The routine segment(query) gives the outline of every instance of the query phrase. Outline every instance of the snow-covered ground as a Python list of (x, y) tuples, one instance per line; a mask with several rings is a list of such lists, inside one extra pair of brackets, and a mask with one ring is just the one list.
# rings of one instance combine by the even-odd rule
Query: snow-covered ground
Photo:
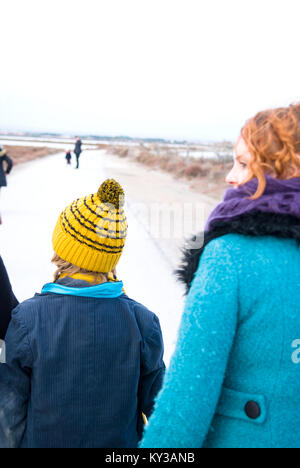
[[(50, 261), (53, 254), (51, 242), (52, 232), (59, 214), (73, 199), (96, 192), (102, 181), (110, 176), (103, 161), (103, 151), (86, 151), (79, 171), (67, 166), (64, 157), (64, 152), (15, 167), (8, 179), (8, 187), (1, 190), (0, 202), (3, 224), (0, 228), (0, 252), (6, 264), (17, 298), (21, 301), (32, 296), (35, 292), (39, 292), (44, 284), (52, 280), (54, 268)], [(118, 277), (123, 280), (127, 294), (142, 303), (159, 316), (165, 341), (165, 358), (167, 365), (173, 351), (184, 303), (182, 287), (175, 280), (170, 266), (149, 233), (130, 210), (130, 206), (139, 201), (129, 199), (126, 206), (129, 225), (128, 241), (118, 268)]]
[(181, 150), (177, 151), (177, 155), (184, 158), (192, 158), (197, 159), (201, 158), (217, 160), (222, 158), (224, 159), (233, 158), (233, 152), (231, 155), (231, 152), (227, 151), (218, 151), (196, 150), (190, 151), (186, 148)]
[[(176, 155), (185, 158), (199, 159), (197, 158), (215, 159), (219, 160), (224, 159), (233, 158), (233, 149), (222, 149), (212, 143), (194, 145), (186, 144), (165, 144), (144, 143), (143, 145), (155, 155), (164, 153), (168, 149), (172, 150)], [(0, 136), (0, 145), (32, 146), (56, 148), (64, 150), (72, 150), (74, 147), (74, 139), (62, 138), (50, 138), (27, 137), (5, 136)], [(133, 141), (107, 140), (87, 140), (83, 140), (83, 149), (94, 149), (95, 145), (104, 144), (114, 146), (122, 146), (130, 148), (134, 151), (140, 147), (140, 142)]]
[[(63, 150), (68, 150), (73, 151), (75, 144), (74, 140), (70, 141), (71, 142), (66, 141), (62, 142), (58, 140), (47, 141), (40, 139), (31, 140), (28, 138), (25, 140), (14, 138), (0, 138), (0, 146), (13, 146), (36, 147), (44, 147), (55, 148)], [(94, 145), (88, 144), (85, 142), (83, 145), (83, 149), (87, 150), (88, 149), (94, 149)]]
[[(65, 137), (55, 138), (51, 136), (47, 137), (38, 137), (16, 136), (0, 135), (0, 144), (5, 144), (10, 145), (21, 144), (24, 146), (26, 146), (21, 143), (36, 143), (42, 143), (45, 147), (45, 143), (49, 144), (55, 143), (61, 145), (65, 144), (70, 146), (74, 145), (74, 138), (69, 138)], [(82, 140), (84, 145), (94, 145), (92, 146), (103, 144), (113, 144), (117, 143), (118, 145), (135, 146), (141, 143), (137, 141), (129, 141), (125, 140), (123, 141), (117, 138), (115, 140), (113, 139), (88, 139), (85, 138)]]

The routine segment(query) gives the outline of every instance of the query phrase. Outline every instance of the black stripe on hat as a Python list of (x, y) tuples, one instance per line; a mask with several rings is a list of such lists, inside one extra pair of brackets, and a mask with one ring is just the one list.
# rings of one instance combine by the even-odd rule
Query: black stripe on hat
[[(101, 205), (106, 205), (103, 201), (102, 203), (101, 201), (98, 197), (98, 199), (101, 204), (100, 206), (95, 199), (95, 194), (92, 194), (91, 196), (91, 200), (93, 204), (98, 206), (101, 210), (105, 212), (106, 211), (108, 210), (103, 209)], [(123, 212), (123, 209), (120, 210), (119, 208), (114, 208), (113, 210), (115, 211), (118, 216), (121, 213), (119, 212)], [(109, 208), (110, 207), (113, 205), (109, 204)]]
[[(92, 243), (94, 245), (98, 245), (107, 249), (116, 250), (124, 247), (124, 243), (123, 242), (123, 246), (110, 246), (106, 244), (103, 244), (99, 242), (93, 240), (85, 236), (75, 229), (70, 223), (66, 216), (66, 214), (64, 211), (63, 214), (64, 219), (68, 225), (71, 230), (72, 231), (87, 241)], [(80, 242), (81, 242), (79, 239), (77, 240)], [(109, 252), (112, 253), (116, 253), (114, 252)]]
[[(106, 235), (107, 238), (116, 239), (121, 238), (119, 239), (126, 238), (127, 230), (128, 229), (122, 230), (111, 230), (107, 228), (99, 226), (90, 220), (84, 217), (84, 216), (80, 211), (78, 207), (77, 201), (70, 206), (70, 209), (76, 220), (83, 226), (87, 229), (94, 233), (99, 234), (99, 230), (101, 230), (105, 231), (108, 233), (126, 234), (123, 236), (119, 236), (117, 237)], [(93, 229), (87, 226), (82, 224), (82, 223), (75, 214), (75, 211), (80, 215), (81, 218), (86, 222), (90, 223), (95, 229)], [(73, 210), (73, 206), (75, 206), (75, 210), (76, 211)]]
[(62, 222), (65, 232), (75, 239), (77, 241), (93, 249), (102, 253), (113, 254), (117, 254), (122, 253), (123, 249), (123, 247), (122, 246), (121, 250), (114, 252), (110, 252), (104, 249), (101, 249), (94, 246), (84, 241), (79, 240), (77, 237), (68, 230), (66, 225), (65, 224), (64, 219), (62, 219)]
[[(126, 222), (126, 218), (125, 215), (123, 219), (121, 219), (117, 220), (109, 218), (103, 217), (98, 213), (88, 206), (86, 202), (87, 198), (86, 196), (83, 201), (84, 201), (84, 204), (86, 207), (91, 213), (95, 215), (99, 218), (105, 221), (107, 221), (118, 224), (116, 223)], [(99, 204), (98, 208), (99, 208), (104, 212), (105, 212)], [(123, 212), (124, 214), (124, 211)]]

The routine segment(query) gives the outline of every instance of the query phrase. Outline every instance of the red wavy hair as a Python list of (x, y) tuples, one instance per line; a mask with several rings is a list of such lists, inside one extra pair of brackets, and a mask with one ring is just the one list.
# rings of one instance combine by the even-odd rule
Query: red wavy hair
[(278, 179), (287, 179), (300, 176), (300, 102), (285, 108), (270, 109), (265, 111), (260, 112), (246, 122), (245, 126), (241, 129), (241, 135), (248, 147), (251, 157), (249, 168), (251, 173), (246, 182), (250, 180), (255, 176), (258, 180), (258, 187), (256, 192), (250, 199), (258, 199), (263, 193), (266, 186), (266, 180), (265, 175), (269, 174)]

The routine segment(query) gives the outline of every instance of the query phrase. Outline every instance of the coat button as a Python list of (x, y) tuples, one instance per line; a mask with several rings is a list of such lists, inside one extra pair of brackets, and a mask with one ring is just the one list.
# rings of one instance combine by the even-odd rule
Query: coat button
[(261, 414), (261, 410), (259, 404), (254, 401), (249, 401), (245, 406), (245, 412), (246, 414), (249, 418), (254, 420), (259, 418)]

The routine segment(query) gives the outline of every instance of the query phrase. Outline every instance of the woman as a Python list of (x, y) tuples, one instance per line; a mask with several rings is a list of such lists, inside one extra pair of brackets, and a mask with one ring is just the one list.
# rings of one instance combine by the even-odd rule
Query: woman
[(12, 290), (6, 270), (1, 257), (0, 258), (0, 306), (1, 304), (0, 311), (0, 340), (4, 340), (5, 335), (11, 318), (11, 313), (14, 308), (19, 304), (15, 297)]
[(207, 224), (202, 247), (193, 244), (186, 252), (184, 264), (178, 273), (187, 286), (188, 294), (176, 349), (141, 447), (186, 447), (223, 448), (300, 447), (299, 415), (300, 401), (300, 245), (300, 103), (289, 107), (261, 112), (247, 122), (236, 145), (234, 165), (226, 180), (233, 187), (228, 190), (223, 201), (213, 212)]

